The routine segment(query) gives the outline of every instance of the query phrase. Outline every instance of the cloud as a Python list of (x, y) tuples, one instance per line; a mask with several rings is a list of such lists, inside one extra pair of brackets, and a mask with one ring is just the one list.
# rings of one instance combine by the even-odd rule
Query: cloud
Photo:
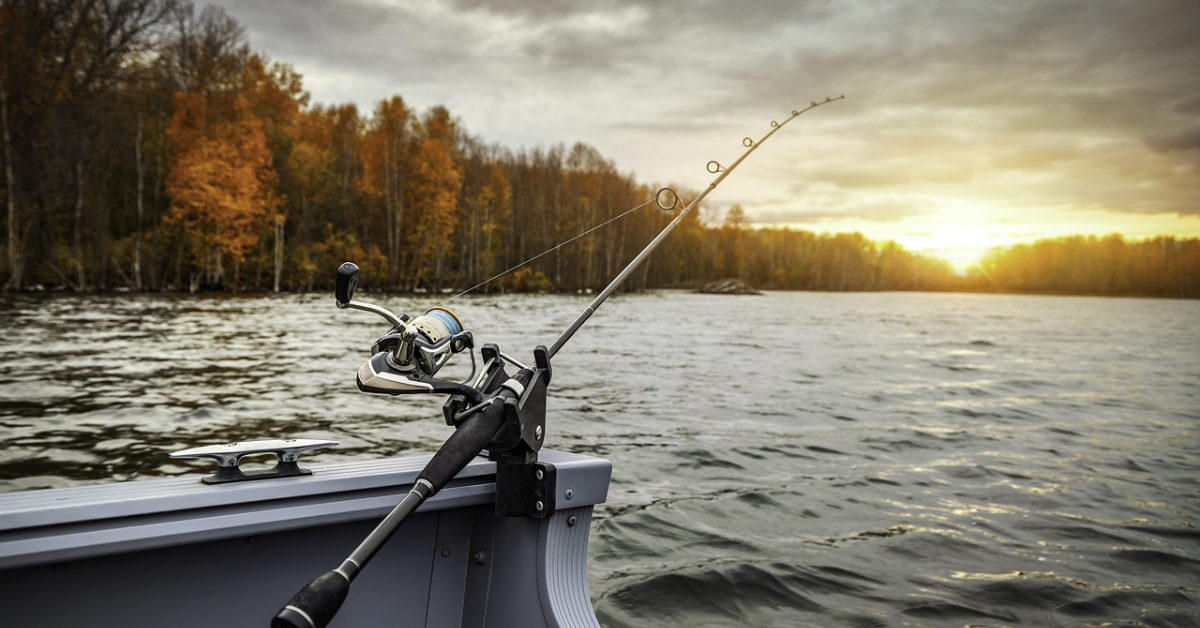
[[(219, 0), (247, 29), (253, 46), (298, 67), (320, 103), (355, 101), (368, 112), (375, 101), (398, 93), (417, 108), (444, 103), (468, 131), (509, 146), (586, 142), (645, 180), (674, 180), (685, 166), (703, 175), (702, 164), (750, 135), (758, 137), (770, 122), (815, 99), (846, 94), (846, 102), (805, 115), (746, 166), (755, 189), (732, 186), (725, 198), (742, 202), (753, 219), (764, 222), (858, 211), (884, 221), (922, 211), (911, 206), (930, 198), (1005, 200), (1015, 207), (1073, 207), (1145, 214), (1200, 214), (1200, 126), (1200, 45), (1200, 4), (1187, 0), (961, 0), (696, 2), (692, 0), (600, 0), (596, 2), (505, 0), (324, 1)], [(805, 205), (793, 199), (824, 190)]]
[(1146, 139), (1146, 144), (1155, 150), (1164, 152), (1200, 150), (1200, 126), (1193, 127), (1181, 130), (1173, 134)]
[(801, 225), (814, 226), (822, 222), (852, 219), (876, 223), (891, 223), (931, 213), (931, 208), (910, 202), (882, 199), (837, 206), (827, 205), (805, 207), (799, 206), (756, 212), (751, 221), (753, 224), (770, 225)]

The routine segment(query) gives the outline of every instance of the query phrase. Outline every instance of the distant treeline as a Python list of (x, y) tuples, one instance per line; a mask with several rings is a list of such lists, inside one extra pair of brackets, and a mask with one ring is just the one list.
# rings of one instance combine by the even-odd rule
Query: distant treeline
[[(470, 135), (443, 106), (414, 113), (398, 95), (381, 101), (368, 114), (351, 105), (312, 105), (297, 72), (250, 49), (240, 24), (216, 7), (198, 11), (186, 0), (0, 0), (0, 125), (4, 171), (0, 191), (5, 217), (1, 270), (6, 290), (45, 286), (78, 290), (309, 290), (330, 288), (337, 264), (354, 259), (363, 269), (363, 285), (384, 290), (463, 288), (478, 284), (634, 207), (642, 207), (594, 234), (562, 246), (480, 290), (580, 290), (601, 288), (673, 217), (652, 205), (657, 185), (642, 184), (587, 145), (511, 150)], [(911, 253), (894, 243), (875, 243), (858, 234), (817, 235), (808, 231), (747, 228), (742, 208), (735, 207), (721, 225), (709, 225), (694, 211), (627, 284), (631, 288), (692, 286), (734, 276), (767, 289), (858, 290), (997, 290), (1198, 295), (1197, 241), (1124, 242), (1120, 237), (1058, 240), (993, 252), (976, 272), (962, 278), (945, 262)], [(680, 189), (685, 201), (696, 193)]]
[(1117, 234), (1103, 236), (1075, 236), (1045, 240), (992, 250), (971, 270), (964, 284), (973, 289), (995, 291), (1036, 292), (1112, 295), (1127, 294), (1172, 296), (1200, 298), (1200, 240), (1159, 237), (1138, 241), (1127, 241)]

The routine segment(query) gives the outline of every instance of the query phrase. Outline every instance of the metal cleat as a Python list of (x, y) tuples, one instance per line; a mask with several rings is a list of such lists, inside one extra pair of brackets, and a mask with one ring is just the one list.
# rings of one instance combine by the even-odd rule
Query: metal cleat
[[(311, 475), (312, 471), (299, 467), (298, 460), (301, 455), (310, 451), (340, 445), (337, 441), (311, 439), (267, 439), (198, 447), (170, 453), (170, 457), (175, 459), (208, 458), (216, 460), (220, 466), (216, 474), (201, 479), (204, 484), (214, 484), (305, 475)], [(242, 471), (239, 467), (240, 460), (245, 456), (268, 453), (276, 455), (278, 462), (274, 468), (250, 471)]]

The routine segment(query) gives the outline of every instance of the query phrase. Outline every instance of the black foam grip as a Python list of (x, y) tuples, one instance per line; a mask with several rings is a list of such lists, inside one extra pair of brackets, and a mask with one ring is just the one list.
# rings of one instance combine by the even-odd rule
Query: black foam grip
[(503, 424), (504, 420), (503, 403), (498, 401), (463, 422), (431, 459), (419, 476), (432, 484), (435, 492), (441, 489), (490, 443)]
[[(504, 423), (504, 400), (508, 398), (516, 398), (516, 393), (504, 387), (496, 396), (496, 401), (483, 410), (464, 420), (458, 428), (431, 459), (419, 476), (429, 481), (433, 486), (435, 492), (441, 489), (492, 441)], [(523, 385), (527, 385), (532, 375), (530, 371), (523, 369), (513, 377)]]
[(271, 621), (270, 628), (324, 628), (333, 618), (347, 597), (350, 585), (348, 580), (341, 574), (335, 571), (329, 571), (311, 582), (299, 591)]

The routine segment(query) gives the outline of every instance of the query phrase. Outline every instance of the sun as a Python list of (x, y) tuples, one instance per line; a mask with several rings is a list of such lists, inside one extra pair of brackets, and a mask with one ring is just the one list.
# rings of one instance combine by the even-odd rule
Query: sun
[(930, 229), (901, 234), (895, 237), (896, 241), (909, 250), (942, 259), (952, 264), (958, 272), (965, 272), (977, 263), (991, 248), (1007, 244), (1009, 239), (997, 231), (994, 225), (975, 223), (946, 223), (938, 225), (930, 225)]

